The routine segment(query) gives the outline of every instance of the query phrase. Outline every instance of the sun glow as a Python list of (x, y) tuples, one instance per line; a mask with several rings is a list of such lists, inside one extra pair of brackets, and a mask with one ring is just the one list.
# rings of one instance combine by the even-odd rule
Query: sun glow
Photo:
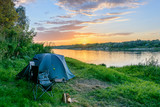
[(80, 44), (86, 45), (89, 41), (85, 38), (83, 39), (81, 39)]
[(81, 44), (85, 45), (88, 43), (84, 42)]

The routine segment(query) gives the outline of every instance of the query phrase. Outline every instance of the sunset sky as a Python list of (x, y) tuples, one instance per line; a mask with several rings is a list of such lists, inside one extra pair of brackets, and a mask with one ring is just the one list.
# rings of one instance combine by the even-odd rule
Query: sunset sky
[(34, 42), (53, 42), (57, 45), (62, 45), (81, 44), (92, 43), (113, 42), (117, 42), (135, 40), (139, 39), (146, 40), (160, 39), (160, 0), (20, 0), (19, 5), (23, 5), (26, 9), (26, 13), (30, 21), (30, 28), (34, 28), (38, 35), (34, 38)]

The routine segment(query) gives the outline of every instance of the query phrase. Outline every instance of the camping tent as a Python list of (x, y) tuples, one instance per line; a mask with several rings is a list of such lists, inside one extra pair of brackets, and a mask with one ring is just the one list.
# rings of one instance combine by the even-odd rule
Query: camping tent
[[(46, 53), (42, 54), (38, 54), (33, 57), (33, 61), (38, 68), (38, 71), (42, 73), (47, 71), (49, 72), (49, 76), (48, 76), (50, 80), (56, 79), (60, 79), (65, 78), (63, 79), (68, 80), (74, 77), (74, 76), (71, 72), (67, 66), (64, 56), (56, 54), (49, 53)], [(18, 74), (17, 75), (18, 78), (29, 77), (30, 73), (29, 75), (30, 71), (30, 64), (29, 64)]]

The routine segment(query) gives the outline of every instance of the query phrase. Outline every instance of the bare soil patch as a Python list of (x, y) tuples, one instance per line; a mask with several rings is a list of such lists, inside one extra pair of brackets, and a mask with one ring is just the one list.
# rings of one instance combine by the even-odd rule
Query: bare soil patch
[(79, 78), (81, 79), (77, 79), (73, 80), (75, 81), (73, 85), (72, 83), (72, 86), (75, 90), (83, 93), (84, 91), (84, 93), (97, 89), (102, 88), (106, 88), (110, 86), (110, 85), (105, 82), (95, 79), (89, 79)]

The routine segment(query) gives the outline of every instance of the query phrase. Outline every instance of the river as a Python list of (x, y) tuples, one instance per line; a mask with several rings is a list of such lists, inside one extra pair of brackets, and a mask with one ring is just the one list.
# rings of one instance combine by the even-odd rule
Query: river
[(52, 51), (57, 54), (64, 55), (65, 57), (69, 57), (80, 60), (81, 61), (88, 63), (99, 64), (106, 64), (107, 67), (111, 66), (115, 66), (119, 67), (127, 65), (133, 65), (141, 63), (145, 63), (149, 58), (153, 57), (159, 61), (158, 64), (160, 64), (160, 52), (152, 52), (136, 51), (110, 51), (102, 51), (86, 50), (77, 50), (61, 49), (53, 49)]

